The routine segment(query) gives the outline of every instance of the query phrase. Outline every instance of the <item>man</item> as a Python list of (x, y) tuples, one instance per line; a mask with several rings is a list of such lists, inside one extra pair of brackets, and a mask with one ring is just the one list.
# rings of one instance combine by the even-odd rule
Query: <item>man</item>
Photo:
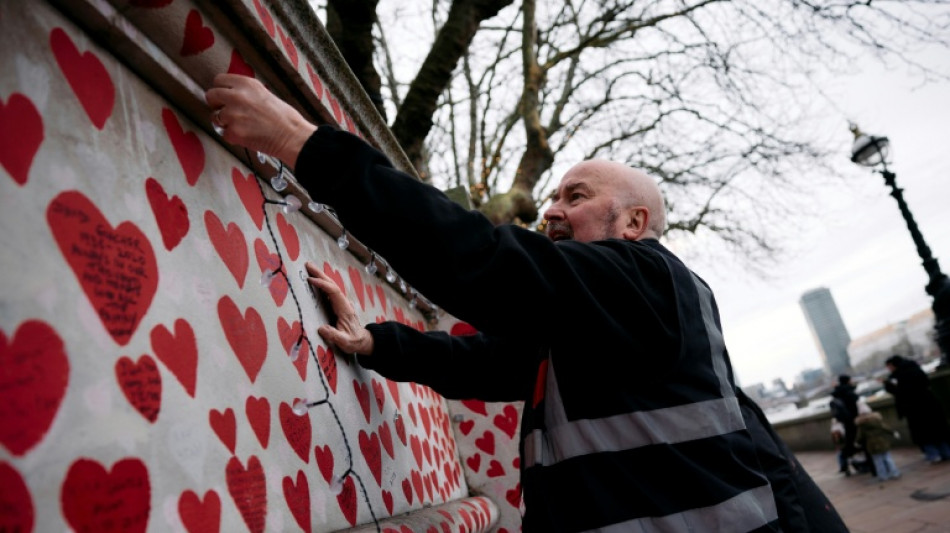
[(931, 390), (929, 378), (919, 364), (912, 360), (895, 354), (888, 358), (884, 364), (891, 373), (884, 381), (885, 390), (894, 396), (898, 418), (906, 418), (912, 441), (919, 446), (927, 461), (934, 464), (950, 460), (950, 426), (947, 422), (947, 418), (937, 398)]
[(360, 363), (392, 379), (422, 382), (450, 397), (525, 401), (521, 438), (524, 531), (847, 531), (834, 509), (771, 429), (760, 410), (737, 390), (722, 337), (716, 305), (709, 288), (657, 241), (664, 228), (663, 200), (656, 185), (646, 175), (615, 163), (589, 160), (567, 172), (547, 213), (548, 237), (514, 226), (493, 227), (483, 215), (460, 208), (437, 191), (392, 168), (385, 157), (352, 135), (310, 124), (252, 79), (220, 74), (206, 96), (216, 125), (224, 128), (223, 139), (276, 156), (295, 167), (295, 175), (317, 200), (333, 205), (346, 228), (389, 261), (406, 280), (446, 310), (478, 328), (480, 335), (453, 338), (441, 332), (421, 333), (395, 323), (362, 326), (343, 294), (317, 268), (309, 267), (314, 285), (328, 294), (340, 320), (318, 332), (344, 351), (358, 353)]
[[(830, 403), (830, 407), (833, 417), (843, 424), (845, 438), (842, 453), (846, 459), (850, 459), (857, 452), (856, 441), (857, 428), (854, 420), (858, 415), (858, 397), (855, 386), (851, 384), (850, 376), (843, 374), (838, 376), (838, 383), (831, 393), (832, 399)], [(844, 473), (849, 473), (846, 469)]]

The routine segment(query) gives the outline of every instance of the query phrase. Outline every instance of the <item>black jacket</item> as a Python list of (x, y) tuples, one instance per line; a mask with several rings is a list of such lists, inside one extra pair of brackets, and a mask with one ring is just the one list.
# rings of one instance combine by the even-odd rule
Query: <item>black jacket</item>
[(351, 135), (322, 127), (309, 140), (297, 160), (296, 176), (317, 200), (334, 206), (345, 227), (382, 256), (412, 285), (450, 313), (470, 323), (484, 334), (468, 338), (451, 338), (441, 333), (421, 334), (393, 323), (370, 327), (377, 347), (375, 355), (359, 359), (389, 378), (422, 382), (450, 397), (526, 401), (522, 430), (522, 485), (526, 508), (524, 531), (581, 531), (606, 527), (681, 530), (724, 530), (847, 531), (832, 507), (771, 430), (758, 408), (738, 391), (722, 338), (715, 301), (708, 287), (657, 241), (552, 242), (544, 236), (515, 226), (494, 227), (480, 214), (463, 210), (440, 193), (393, 169), (386, 158)]

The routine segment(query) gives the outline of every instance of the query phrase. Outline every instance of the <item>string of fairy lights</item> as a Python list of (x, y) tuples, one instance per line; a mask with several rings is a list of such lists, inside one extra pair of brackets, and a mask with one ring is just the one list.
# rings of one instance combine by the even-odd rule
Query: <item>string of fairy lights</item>
[[(332, 476), (329, 489), (332, 495), (337, 496), (342, 492), (346, 478), (351, 476), (357, 481), (378, 533), (381, 533), (381, 526), (362, 478), (354, 469), (354, 453), (336, 407), (331, 400), (332, 397), (327, 377), (317, 355), (313, 342), (308, 342), (308, 349), (317, 369), (324, 395), (322, 399), (310, 402), (306, 398), (295, 400), (292, 410), (296, 416), (306, 416), (312, 407), (326, 406), (333, 417), (342, 437), (347, 459), (347, 469), (343, 472)], [(261, 285), (268, 289), (276, 276), (282, 276), (287, 283), (288, 291), (294, 302), (301, 327), (301, 332), (290, 351), (290, 358), (292, 363), (298, 360), (303, 342), (308, 339), (305, 333), (303, 313), (293, 285), (284, 268), (284, 260), (279, 243), (273, 230), (267, 211), (269, 205), (279, 205), (286, 215), (301, 210), (302, 203), (294, 194), (288, 194), (277, 200), (268, 198), (263, 185), (263, 180), (256, 170), (251, 167), (263, 199), (262, 208), (268, 233), (278, 256), (278, 264), (271, 270), (263, 270), (261, 281)], [(284, 165), (280, 161), (277, 174), (269, 181), (272, 188), (279, 193), (287, 189), (288, 185), (285, 175)], [(301, 271), (300, 276), (308, 288), (315, 305), (319, 308), (319, 301), (308, 282), (305, 272)], [(344, 228), (336, 243), (341, 249), (345, 249), (350, 245)], [(327, 206), (311, 201), (307, 206), (317, 214), (326, 210)], [(257, 158), (263, 164), (268, 164), (268, 156), (258, 153)], [(373, 274), (376, 270), (374, 261), (377, 257), (374, 252), (372, 256)], [(249, 161), (251, 155), (245, 150)], [(367, 274), (372, 269), (366, 268)]]

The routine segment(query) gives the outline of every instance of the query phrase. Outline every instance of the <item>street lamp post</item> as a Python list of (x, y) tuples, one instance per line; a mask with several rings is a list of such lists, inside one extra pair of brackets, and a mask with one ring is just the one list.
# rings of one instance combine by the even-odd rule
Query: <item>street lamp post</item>
[(912, 237), (929, 279), (925, 290), (933, 299), (932, 307), (935, 319), (936, 340), (941, 352), (941, 368), (950, 367), (950, 296), (950, 280), (940, 269), (937, 259), (933, 257), (930, 249), (926, 243), (903, 197), (902, 190), (896, 184), (896, 174), (887, 169), (887, 159), (889, 144), (887, 137), (870, 136), (862, 133), (853, 123), (850, 128), (855, 137), (852, 149), (851, 161), (863, 166), (874, 167), (880, 166), (879, 172), (884, 178), (885, 182), (891, 189), (891, 195), (895, 198)]

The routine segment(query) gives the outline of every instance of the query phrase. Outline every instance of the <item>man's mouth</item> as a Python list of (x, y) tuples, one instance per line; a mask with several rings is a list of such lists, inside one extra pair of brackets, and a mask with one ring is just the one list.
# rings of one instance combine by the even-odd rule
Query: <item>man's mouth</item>
[(562, 224), (549, 223), (547, 229), (547, 236), (553, 241), (569, 240), (573, 238), (572, 232), (569, 226)]

